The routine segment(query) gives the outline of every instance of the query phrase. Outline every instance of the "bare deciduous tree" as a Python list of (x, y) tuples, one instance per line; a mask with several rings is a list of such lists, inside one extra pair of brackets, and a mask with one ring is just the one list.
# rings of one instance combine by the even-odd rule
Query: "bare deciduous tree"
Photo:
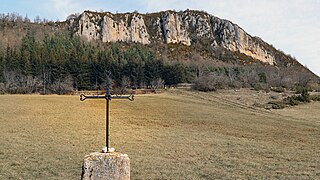
[(158, 79), (151, 81), (151, 85), (153, 89), (158, 89), (163, 88), (165, 83), (163, 79), (159, 78)]

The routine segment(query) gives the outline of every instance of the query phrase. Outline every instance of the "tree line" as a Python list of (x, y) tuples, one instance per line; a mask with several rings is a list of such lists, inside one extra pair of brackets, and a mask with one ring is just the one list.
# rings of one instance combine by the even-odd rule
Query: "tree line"
[[(42, 18), (39, 16), (37, 16), (32, 20), (29, 18), (27, 14), (24, 16), (21, 15), (17, 13), (13, 12), (14, 13), (0, 13), (0, 27), (9, 27), (16, 26), (23, 23), (30, 23), (33, 21), (33, 23), (39, 24), (54, 23), (54, 21), (46, 19), (47, 18)], [(57, 21), (58, 23), (58, 20)]]
[(28, 30), (25, 35), (21, 40), (21, 44), (17, 46), (0, 47), (0, 93), (54, 93), (61, 94), (76, 90), (93, 90), (105, 88), (105, 75), (107, 72), (111, 73), (111, 77), (114, 88), (157, 88), (165, 86), (174, 86), (179, 83), (186, 82), (194, 84), (194, 89), (202, 91), (211, 91), (219, 89), (232, 88), (251, 88), (267, 90), (275, 87), (291, 89), (303, 86), (309, 86), (310, 89), (319, 88), (316, 81), (310, 72), (304, 71), (296, 67), (285, 67), (281, 68), (262, 64), (257, 64), (248, 66), (244, 66), (233, 64), (215, 64), (213, 59), (205, 59), (201, 56), (197, 54), (191, 54), (188, 61), (182, 61), (173, 57), (169, 59), (163, 51), (161, 56), (156, 55), (154, 45), (144, 45), (136, 43), (122, 43), (124, 42), (110, 43), (86, 42), (82, 40), (77, 36), (72, 36), (65, 33), (46, 34), (40, 40), (32, 30)]
[(20, 47), (9, 47), (3, 48), (0, 52), (0, 78), (1, 88), (3, 92), (14, 93), (28, 93), (41, 92), (64, 93), (73, 89), (78, 90), (90, 90), (104, 87), (106, 72), (110, 72), (112, 81), (115, 86), (120, 87), (126, 86), (137, 88), (154, 88), (165, 84), (172, 85), (185, 81), (186, 77), (186, 71), (183, 65), (177, 62), (167, 63), (157, 58), (145, 45), (137, 44), (109, 43), (111, 44), (88, 43), (83, 41), (78, 37), (74, 37), (58, 34), (50, 36), (46, 35), (42, 41), (36, 40), (35, 35), (29, 32), (22, 39)]

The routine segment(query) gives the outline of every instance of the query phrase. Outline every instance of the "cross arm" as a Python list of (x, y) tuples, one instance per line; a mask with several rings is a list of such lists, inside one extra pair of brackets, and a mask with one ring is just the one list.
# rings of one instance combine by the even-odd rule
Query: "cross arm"
[(131, 94), (127, 96), (111, 96), (111, 99), (127, 99), (131, 101), (134, 101), (134, 96), (135, 95)]
[(100, 96), (96, 95), (98, 96), (86, 96), (85, 94), (81, 94), (80, 96), (80, 100), (83, 101), (87, 99), (107, 99), (106, 95)]
[(134, 101), (134, 96), (133, 94), (126, 96), (110, 96), (112, 95), (106, 96), (107, 95), (101, 96), (86, 96), (85, 94), (81, 94), (80, 96), (80, 100), (83, 101), (87, 99), (109, 99), (107, 100), (116, 99), (127, 99), (131, 101)]

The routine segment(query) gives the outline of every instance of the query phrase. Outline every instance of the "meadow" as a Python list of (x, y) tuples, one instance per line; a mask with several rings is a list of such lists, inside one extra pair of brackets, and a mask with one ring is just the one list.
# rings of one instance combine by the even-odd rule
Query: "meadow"
[[(138, 95), (133, 102), (121, 100), (112, 100), (110, 104), (110, 144), (118, 151), (129, 155), (131, 162), (131, 179), (320, 179), (320, 103), (316, 102), (280, 110), (267, 110), (257, 108), (216, 93), (206, 93), (183, 90), (171, 90), (161, 94), (151, 95)], [(81, 175), (81, 167), (84, 156), (92, 152), (100, 151), (105, 144), (105, 100), (87, 100), (81, 103), (79, 96), (37, 95), (0, 95), (0, 179), (79, 179)]]

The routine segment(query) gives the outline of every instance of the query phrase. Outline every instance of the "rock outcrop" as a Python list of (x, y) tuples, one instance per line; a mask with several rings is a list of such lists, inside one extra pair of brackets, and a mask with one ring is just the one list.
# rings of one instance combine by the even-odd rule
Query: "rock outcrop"
[[(183, 12), (168, 11), (150, 14), (129, 13), (123, 14), (101, 13), (90, 12), (86, 11), (77, 18), (71, 21), (70, 26), (74, 34), (78, 35), (89, 41), (115, 42), (117, 41), (143, 43), (141, 44), (160, 43), (179, 43), (188, 46), (192, 46), (194, 42), (206, 42), (212, 49), (217, 48), (223, 48), (233, 52), (238, 52), (271, 65), (275, 65), (275, 59), (274, 55), (241, 28), (237, 25), (227, 20), (224, 20), (204, 12), (187, 10)], [(151, 22), (149, 25), (146, 25), (146, 21)], [(154, 30), (157, 32), (151, 34)]]
[(181, 43), (186, 45), (189, 46), (191, 45), (191, 40), (189, 36), (189, 34), (186, 28), (188, 27), (184, 25), (185, 23), (180, 15), (176, 13), (175, 13), (166, 12), (162, 14), (160, 20), (160, 24), (163, 36), (166, 43)]
[(272, 65), (275, 63), (275, 59), (271, 54), (271, 53), (266, 50), (260, 45), (256, 43), (255, 42), (252, 37), (248, 34), (241, 28), (237, 25), (230, 22), (231, 21), (224, 20), (214, 17), (212, 17), (213, 27), (217, 39), (220, 39), (220, 45), (225, 48), (231, 51), (237, 51), (251, 57)]
[(103, 42), (113, 42), (117, 41), (130, 42), (135, 42), (144, 44), (148, 44), (150, 43), (149, 39), (149, 35), (142, 16), (137, 14), (130, 15), (126, 14), (123, 19), (118, 20), (120, 21), (115, 21), (112, 15), (110, 14), (103, 17), (102, 16), (101, 27), (101, 37)]
[(114, 42), (118, 41), (129, 42), (135, 42), (144, 44), (148, 44), (150, 43), (149, 39), (149, 35), (142, 16), (138, 14), (128, 14), (124, 15), (122, 19), (116, 20), (113, 14), (109, 13), (101, 14), (100, 13), (84, 12), (79, 17), (79, 21), (73, 21), (71, 25), (73, 30), (75, 34), (79, 35), (89, 41), (96, 40), (100, 40), (104, 42)]

